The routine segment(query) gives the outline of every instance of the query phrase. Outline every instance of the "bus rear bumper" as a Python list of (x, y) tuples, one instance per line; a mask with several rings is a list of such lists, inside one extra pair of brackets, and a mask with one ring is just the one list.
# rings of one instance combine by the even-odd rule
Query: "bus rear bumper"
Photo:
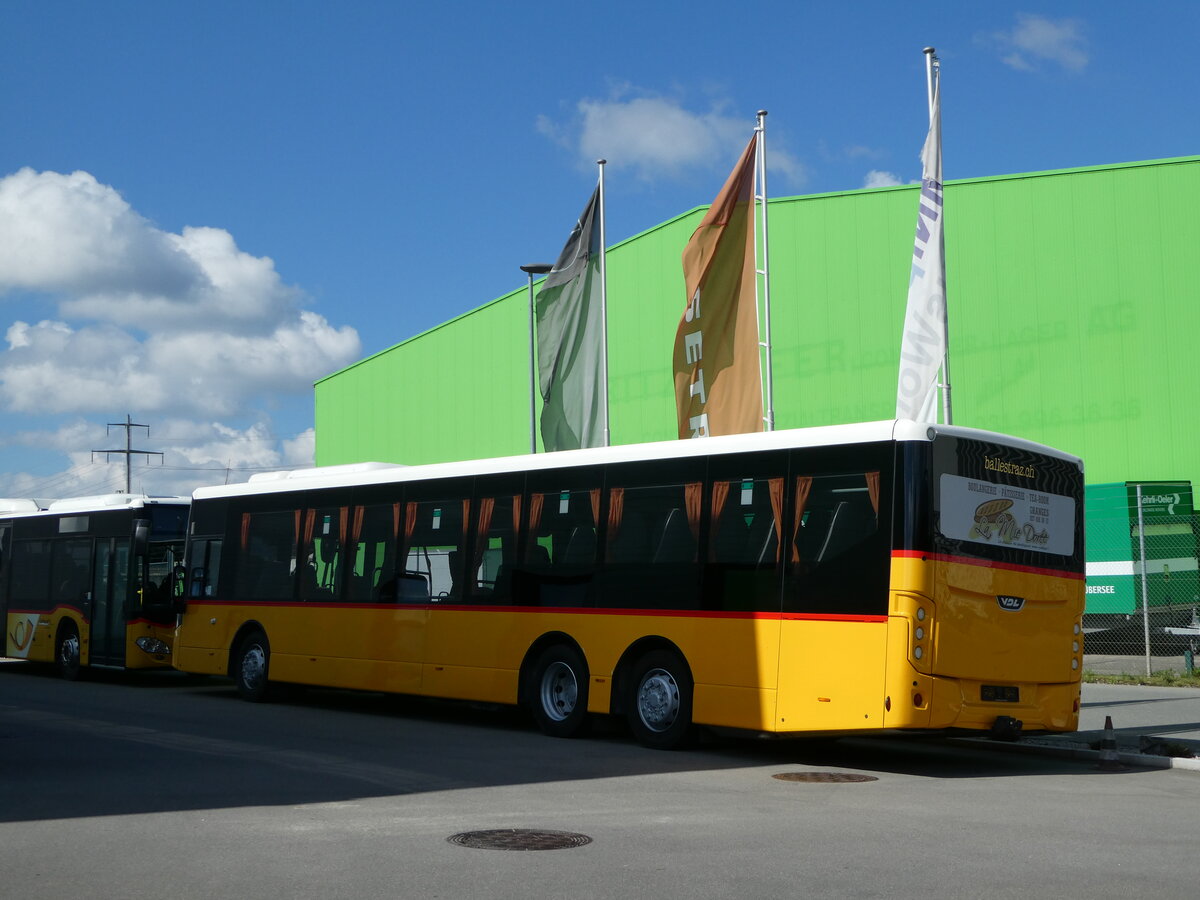
[[(938, 729), (960, 729), (970, 731), (991, 731), (1008, 727), (997, 720), (1012, 719), (1021, 722), (1021, 732), (1036, 731), (1063, 732), (1077, 730), (1079, 714), (1080, 682), (1046, 684), (1036, 683), (1006, 683), (998, 685), (972, 680), (934, 678), (930, 727)], [(983, 699), (1002, 695), (1007, 699)]]

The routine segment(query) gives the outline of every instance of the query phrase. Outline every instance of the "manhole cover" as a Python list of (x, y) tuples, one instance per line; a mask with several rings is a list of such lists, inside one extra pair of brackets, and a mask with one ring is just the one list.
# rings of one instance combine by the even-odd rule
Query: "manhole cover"
[(816, 783), (858, 783), (871, 782), (879, 780), (873, 776), (847, 773), (827, 772), (787, 772), (773, 775), (775, 779), (791, 782)]
[(587, 835), (568, 832), (522, 829), (496, 829), (490, 830), (463, 832), (453, 835), (447, 839), (450, 843), (470, 848), (521, 851), (548, 850), (562, 849), (583, 846), (590, 843), (592, 839)]

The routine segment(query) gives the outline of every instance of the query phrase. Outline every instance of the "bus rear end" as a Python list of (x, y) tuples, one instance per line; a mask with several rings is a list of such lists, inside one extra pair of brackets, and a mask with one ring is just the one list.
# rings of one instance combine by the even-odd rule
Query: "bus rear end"
[(1037, 445), (965, 429), (933, 428), (930, 441), (901, 444), (906, 497), (892, 567), (885, 722), (889, 727), (986, 730), (1007, 738), (1023, 731), (1068, 731), (1077, 728), (1083, 645), (1081, 622), (1084, 604), (1083, 473), (1079, 459)]

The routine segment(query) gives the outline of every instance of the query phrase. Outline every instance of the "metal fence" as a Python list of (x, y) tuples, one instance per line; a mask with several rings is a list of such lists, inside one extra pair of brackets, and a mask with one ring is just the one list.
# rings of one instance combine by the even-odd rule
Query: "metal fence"
[(1144, 493), (1142, 485), (1130, 486), (1129, 503), (1089, 504), (1087, 523), (1087, 602), (1084, 619), (1085, 669), (1106, 674), (1150, 674), (1172, 670), (1178, 673), (1194, 673), (1200, 653), (1200, 572), (1198, 568), (1200, 517), (1193, 513), (1189, 496), (1184, 504), (1169, 502), (1179, 494)]

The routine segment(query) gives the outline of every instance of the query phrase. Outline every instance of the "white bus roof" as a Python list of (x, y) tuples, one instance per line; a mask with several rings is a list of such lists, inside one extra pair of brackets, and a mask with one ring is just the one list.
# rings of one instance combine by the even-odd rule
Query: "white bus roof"
[(8, 516), (23, 515), (55, 515), (69, 513), (99, 512), (117, 509), (138, 509), (158, 505), (187, 505), (191, 503), (191, 497), (169, 496), (154, 496), (115, 493), (74, 498), (67, 498), (40, 503), (34, 500), (14, 499), (0, 499), (0, 515)]
[(244, 483), (197, 488), (193, 499), (259, 495), (286, 491), (361, 486), (466, 476), (549, 470), (560, 468), (626, 462), (674, 459), (756, 451), (892, 441), (931, 441), (937, 434), (990, 441), (1082, 464), (1080, 458), (1031, 441), (977, 429), (921, 423), (905, 420), (871, 422), (714, 437), (697, 440), (678, 440), (412, 466), (378, 463), (366, 463), (314, 468), (283, 473), (265, 473)]

